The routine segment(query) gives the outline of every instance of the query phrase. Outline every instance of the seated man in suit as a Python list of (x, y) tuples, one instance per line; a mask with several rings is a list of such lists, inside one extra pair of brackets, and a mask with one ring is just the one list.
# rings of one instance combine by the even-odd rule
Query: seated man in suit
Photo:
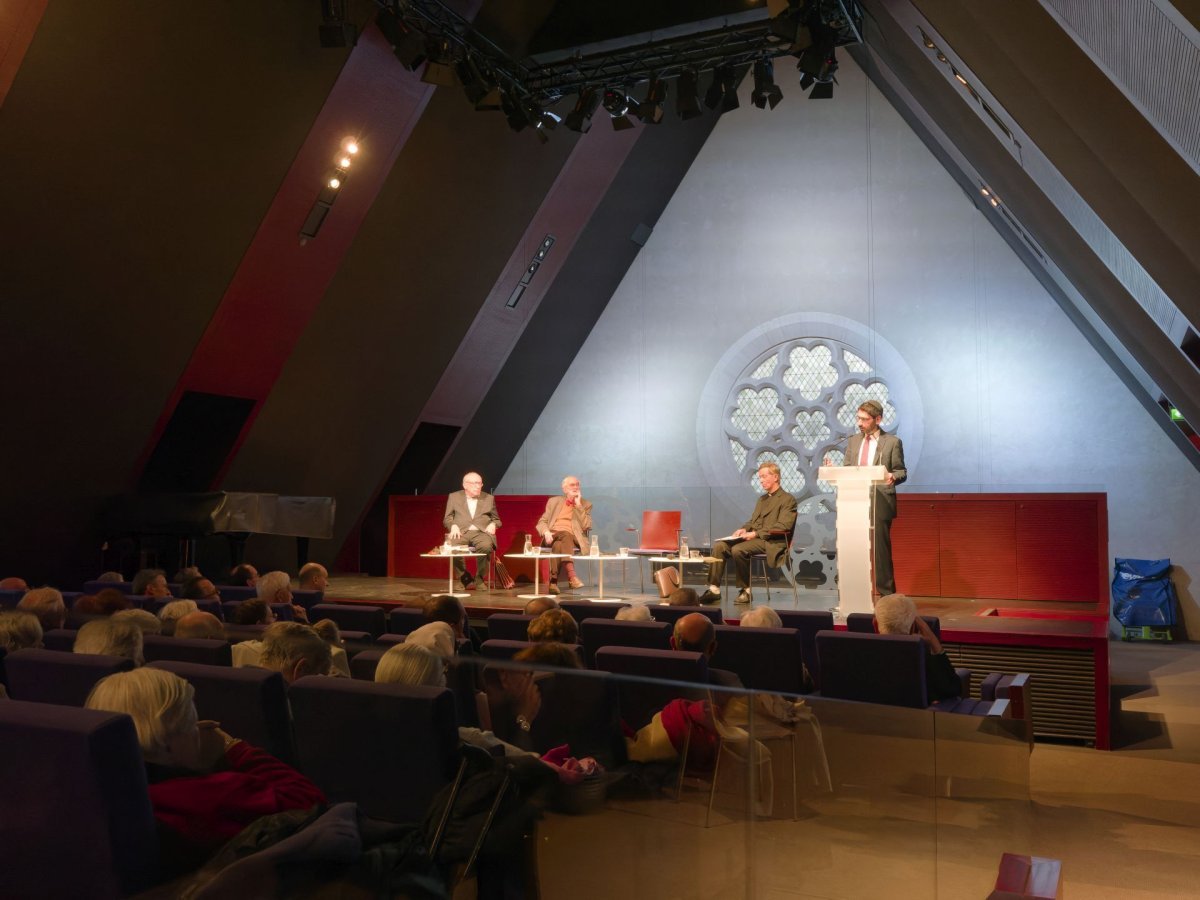
[(571, 589), (583, 588), (583, 582), (577, 578), (570, 555), (577, 548), (584, 554), (588, 554), (590, 547), (589, 534), (592, 526), (591, 503), (582, 498), (579, 478), (569, 475), (562, 480), (562, 495), (549, 499), (544, 513), (535, 526), (545, 545), (549, 545), (553, 554), (567, 554), (566, 558), (560, 560), (557, 571), (552, 565), (548, 590), (549, 594), (559, 594), (559, 576), (566, 577)]
[[(450, 542), (465, 542), (473, 551), (489, 555), (477, 563), (474, 583), (477, 590), (485, 590), (487, 561), (496, 550), (495, 534), (501, 523), (492, 494), (482, 492), (483, 480), (480, 474), (469, 471), (462, 480), (463, 490), (448, 495), (443, 527), (448, 531)], [(473, 583), (462, 558), (454, 558), (454, 566), (465, 589)]]
[(759, 497), (752, 515), (745, 525), (733, 532), (730, 540), (718, 540), (714, 545), (708, 571), (708, 589), (699, 599), (702, 604), (720, 601), (720, 586), (726, 559), (732, 556), (735, 564), (738, 593), (736, 603), (751, 603), (750, 574), (750, 557), (757, 553), (765, 553), (767, 566), (780, 567), (788, 550), (787, 535), (795, 526), (797, 515), (796, 499), (781, 487), (780, 467), (774, 462), (767, 462), (758, 467), (757, 477), (764, 494)]

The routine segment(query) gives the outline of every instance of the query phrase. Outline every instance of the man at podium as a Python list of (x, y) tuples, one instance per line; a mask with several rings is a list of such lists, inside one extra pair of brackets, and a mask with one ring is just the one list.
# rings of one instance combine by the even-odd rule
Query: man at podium
[(885, 482), (876, 486), (872, 492), (872, 518), (874, 541), (875, 592), (880, 596), (895, 593), (890, 534), (890, 525), (896, 514), (897, 503), (895, 485), (905, 482), (907, 475), (904, 459), (902, 441), (895, 435), (884, 432), (880, 426), (883, 414), (883, 406), (875, 400), (867, 400), (859, 406), (856, 416), (857, 432), (849, 438), (844, 463), (849, 466), (881, 465), (887, 470)]

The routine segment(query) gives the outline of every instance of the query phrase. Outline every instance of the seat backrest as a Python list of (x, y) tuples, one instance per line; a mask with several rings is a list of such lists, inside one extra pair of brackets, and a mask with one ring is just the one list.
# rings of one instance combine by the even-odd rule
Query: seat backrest
[(309, 620), (313, 622), (328, 618), (335, 622), (339, 628), (367, 632), (376, 638), (386, 630), (386, 614), (382, 607), (351, 604), (337, 604), (319, 603), (309, 609)]
[(621, 603), (604, 603), (581, 600), (566, 600), (559, 603), (560, 608), (567, 612), (575, 619), (576, 623), (580, 623), (587, 618), (614, 618), (620, 609), (631, 604)]
[(815, 687), (819, 690), (821, 682), (820, 673), (820, 662), (816, 651), (815, 636), (821, 630), (834, 630), (834, 621), (832, 612), (825, 610), (818, 611), (812, 610), (777, 610), (783, 627), (796, 628), (800, 633), (803, 660), (814, 682)]
[(388, 651), (385, 649), (374, 649), (361, 651), (349, 660), (351, 675), (354, 679), (366, 681), (374, 681), (377, 667), (381, 658)]
[(590, 668), (595, 668), (595, 653), (601, 647), (610, 646), (639, 647), (649, 649), (668, 650), (671, 627), (666, 623), (650, 621), (622, 621), (600, 618), (588, 618), (581, 623), (581, 638), (584, 647), (586, 665)]
[(387, 628), (386, 633), (405, 635), (427, 623), (423, 609), (408, 607), (393, 607), (390, 611), (387, 618)]
[(642, 515), (642, 527), (639, 549), (650, 550), (676, 551), (679, 546), (679, 534), (681, 527), (681, 511), (677, 510), (662, 511), (658, 510), (645, 510)]
[(296, 590), (293, 593), (293, 602), (303, 607), (307, 610), (311, 609), (315, 605), (323, 602), (324, 596), (324, 592), (320, 591)]
[(765, 628), (718, 625), (716, 629), (717, 648), (710, 661), (710, 666), (735, 672), (746, 688), (788, 694), (799, 694), (804, 690), (803, 677), (803, 657), (799, 631), (791, 628)]
[(597, 669), (618, 675), (621, 716), (630, 727), (638, 729), (645, 725), (670, 701), (677, 698), (697, 699), (698, 695), (676, 682), (707, 685), (708, 677), (707, 661), (703, 654), (696, 652), (605, 646), (597, 651), (595, 659)]
[(456, 771), (458, 735), (453, 698), (449, 689), (378, 683), (311, 675), (294, 682), (289, 690), (297, 748), (298, 767), (325, 792), (330, 802), (354, 801), (365, 814), (393, 822), (420, 822), (440, 788), (453, 779)]
[(541, 693), (541, 707), (532, 724), (531, 737), (534, 749), (540, 753), (567, 744), (576, 758), (593, 757), (610, 770), (626, 762), (625, 745), (620, 726), (620, 707), (617, 681), (608, 673), (597, 672), (556, 670), (537, 682)]
[(234, 601), (251, 599), (257, 597), (257, 587), (226, 585), (216, 585), (217, 589), (222, 601)]
[(487, 633), (488, 639), (506, 640), (527, 640), (528, 623), (533, 620), (536, 616), (519, 614), (496, 613), (487, 618)]
[(95, 594), (104, 589), (115, 589), (124, 594), (129, 594), (132, 590), (132, 583), (127, 581), (119, 582), (108, 582), (93, 580), (84, 583), (82, 587), (82, 592), (88, 594)]
[(61, 628), (63, 629), (50, 629), (43, 634), (43, 649), (69, 652), (73, 650), (75, 640), (78, 633), (77, 629)]
[(722, 624), (724, 620), (721, 609), (716, 606), (671, 606), (663, 604), (648, 605), (652, 616), (655, 620), (673, 625), (681, 618), (692, 613), (699, 613), (707, 617), (716, 624)]
[(82, 707), (89, 693), (96, 682), (110, 674), (134, 668), (133, 660), (121, 657), (86, 654), (40, 649), (23, 649), (7, 655), (5, 664), (10, 696), (15, 699)]
[(817, 652), (822, 671), (821, 694), (827, 697), (922, 709), (928, 707), (925, 677), (925, 659), (927, 652), (924, 641), (917, 635), (884, 635), (847, 632), (823, 631), (816, 635)]
[(24, 595), (25, 591), (21, 590), (0, 590), (0, 609), (12, 609), (16, 607)]
[[(219, 618), (224, 618), (224, 607), (222, 601), (214, 598), (192, 600), (197, 606), (198, 610), (211, 613)], [(178, 598), (171, 597), (167, 598), (148, 598), (148, 603), (143, 607), (157, 616), (168, 603), (174, 602)]]
[(530, 642), (523, 640), (511, 640), (489, 639), (481, 643), (480, 650), (481, 655), (488, 659), (510, 659), (517, 653), (531, 646)]
[(144, 634), (143, 639), (145, 661), (172, 660), (220, 666), (232, 665), (230, 644), (226, 640), (181, 638), (152, 634)]
[(848, 631), (856, 633), (877, 633), (873, 614), (857, 612), (855, 613), (849, 613), (846, 617), (846, 626)]
[(158, 843), (142, 757), (132, 720), (127, 715), (11, 700), (0, 702), (0, 854), (4, 896), (116, 898), (133, 895), (155, 884), (158, 873)]
[(216, 666), (184, 661), (161, 660), (148, 665), (175, 673), (191, 683), (195, 691), (195, 701), (199, 718), (219, 721), (226, 732), (266, 751), (276, 757), (287, 762), (295, 760), (286, 685), (280, 673), (257, 667), (234, 668), (222, 665)]

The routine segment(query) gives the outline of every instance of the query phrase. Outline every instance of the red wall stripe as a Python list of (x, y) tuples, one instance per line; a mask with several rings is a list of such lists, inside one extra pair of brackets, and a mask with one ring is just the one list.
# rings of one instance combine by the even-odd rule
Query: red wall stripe
[[(399, 64), (378, 28), (364, 30), (267, 212), (209, 324), (158, 419), (134, 474), (140, 474), (184, 391), (192, 390), (253, 399), (256, 404), (215, 483), (219, 484), (335, 274), (364, 219), (434, 90)], [(346, 136), (357, 136), (361, 147), (348, 178), (316, 237), (302, 246), (298, 234)]]
[(45, 11), (48, 0), (4, 0), (0, 5), (0, 107), (5, 100)]

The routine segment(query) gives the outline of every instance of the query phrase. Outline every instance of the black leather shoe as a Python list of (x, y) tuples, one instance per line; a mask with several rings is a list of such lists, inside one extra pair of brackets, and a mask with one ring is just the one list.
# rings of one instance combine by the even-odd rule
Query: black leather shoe
[(735, 604), (750, 604), (752, 600), (752, 592), (748, 589), (743, 589), (738, 594), (735, 600)]
[(459, 575), (459, 580), (464, 589), (469, 589), (472, 583), (472, 577), (465, 571)]
[(707, 590), (699, 596), (698, 601), (701, 604), (719, 603), (721, 600), (721, 593)]

